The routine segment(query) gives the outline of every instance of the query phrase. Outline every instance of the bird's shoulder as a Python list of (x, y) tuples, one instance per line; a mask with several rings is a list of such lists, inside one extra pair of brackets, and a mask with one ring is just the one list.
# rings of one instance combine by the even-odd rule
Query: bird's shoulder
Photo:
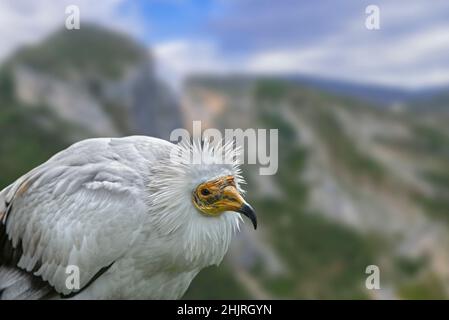
[(75, 143), (50, 158), (48, 162), (58, 162), (62, 164), (73, 164), (104, 161), (110, 160), (117, 161), (136, 161), (140, 160), (153, 161), (165, 156), (174, 145), (168, 141), (152, 137), (144, 136), (130, 136), (118, 138), (96, 138), (86, 139)]
[(163, 140), (139, 136), (121, 138), (101, 138), (84, 140), (73, 145), (57, 154), (40, 166), (34, 169), (0, 192), (0, 224), (2, 228), (0, 238), (3, 253), (0, 257), (0, 265), (12, 264), (40, 276), (59, 292), (66, 293), (73, 292), (65, 286), (66, 273), (65, 268), (69, 265), (77, 265), (81, 271), (81, 287), (87, 284), (100, 271), (125, 254), (146, 217), (145, 189), (148, 179), (145, 175), (152, 163), (165, 155), (171, 144)]

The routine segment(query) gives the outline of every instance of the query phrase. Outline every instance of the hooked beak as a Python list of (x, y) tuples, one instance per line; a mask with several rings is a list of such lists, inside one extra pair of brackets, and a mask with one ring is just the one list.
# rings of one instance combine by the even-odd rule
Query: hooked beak
[(255, 230), (257, 229), (257, 218), (254, 210), (249, 204), (245, 203), (244, 203), (237, 212), (238, 212), (244, 215), (250, 219), (253, 225)]
[(254, 210), (243, 198), (234, 186), (229, 186), (224, 189), (223, 194), (224, 198), (225, 198), (224, 202), (224, 206), (226, 210), (238, 212), (244, 215), (250, 219), (255, 229), (257, 229), (257, 218)]

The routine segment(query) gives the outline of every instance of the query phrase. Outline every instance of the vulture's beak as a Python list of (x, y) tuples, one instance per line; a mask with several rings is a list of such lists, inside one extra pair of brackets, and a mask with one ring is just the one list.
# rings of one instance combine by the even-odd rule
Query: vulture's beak
[(232, 211), (238, 212), (244, 215), (250, 219), (255, 229), (257, 229), (257, 218), (254, 210), (243, 198), (238, 191), (234, 186), (229, 186), (223, 189), (223, 201), (225, 206), (227, 210)]
[(240, 213), (244, 215), (250, 219), (254, 227), (254, 229), (257, 229), (257, 217), (254, 210), (248, 203), (244, 203), (238, 211)]

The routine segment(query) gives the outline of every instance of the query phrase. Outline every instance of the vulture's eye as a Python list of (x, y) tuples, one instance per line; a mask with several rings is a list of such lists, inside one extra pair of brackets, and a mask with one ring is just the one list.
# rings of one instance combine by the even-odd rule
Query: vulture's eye
[(206, 188), (205, 188), (201, 190), (201, 194), (204, 196), (210, 195), (212, 193)]

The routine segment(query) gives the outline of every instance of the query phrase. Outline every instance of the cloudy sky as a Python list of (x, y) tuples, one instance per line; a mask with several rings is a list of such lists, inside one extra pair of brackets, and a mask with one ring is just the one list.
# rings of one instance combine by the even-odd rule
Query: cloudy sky
[[(361, 82), (375, 83), (412, 88), (445, 85), (449, 84), (449, 1), (443, 0), (415, 0), (322, 0), (318, 1), (298, 0), (210, 0), (101, 0), (96, 1), (82, 0), (0, 0), (0, 59), (7, 56), (20, 45), (38, 41), (57, 28), (64, 26), (65, 5), (75, 4), (80, 7), (82, 21), (94, 21), (130, 33), (149, 47), (158, 59), (160, 73), (168, 80), (175, 84), (188, 74), (196, 72), (277, 74), (309, 74)], [(370, 3), (380, 7), (380, 30), (368, 30), (365, 26), (365, 9)]]

